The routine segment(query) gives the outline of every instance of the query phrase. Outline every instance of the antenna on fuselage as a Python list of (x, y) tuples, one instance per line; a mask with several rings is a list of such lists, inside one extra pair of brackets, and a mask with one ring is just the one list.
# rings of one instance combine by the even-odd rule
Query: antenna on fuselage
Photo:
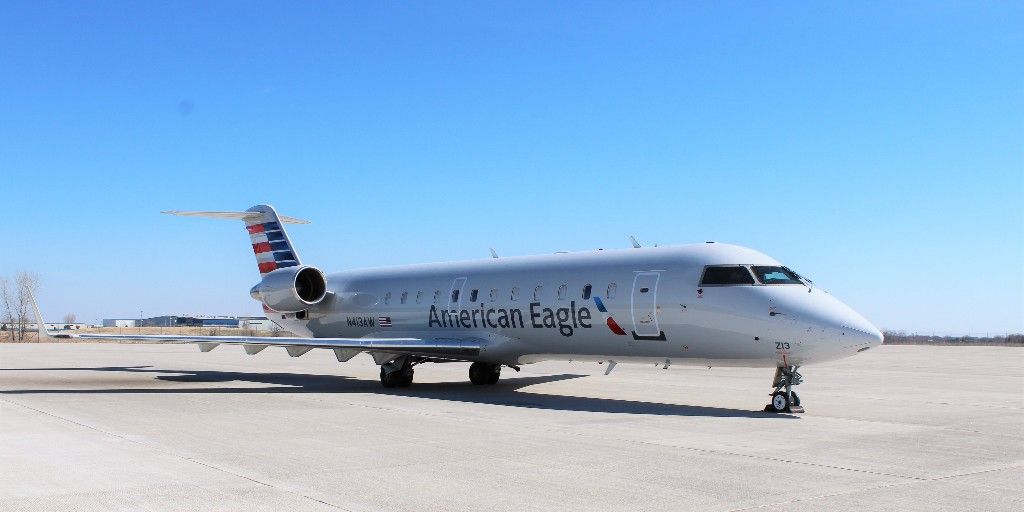
[(490, 253), (493, 259), (498, 259), (499, 257), (494, 248), (492, 246), (490, 249), (489, 247)]
[(634, 236), (630, 234), (629, 238), (634, 248), (641, 248), (641, 246)]

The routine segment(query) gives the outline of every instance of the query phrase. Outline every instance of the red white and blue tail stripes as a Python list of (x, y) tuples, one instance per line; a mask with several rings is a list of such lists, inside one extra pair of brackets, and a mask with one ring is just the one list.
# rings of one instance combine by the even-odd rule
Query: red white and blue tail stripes
[(275, 221), (263, 222), (247, 223), (247, 228), (251, 241), (253, 250), (256, 257), (260, 274), (263, 275), (279, 268), (289, 267), (298, 265), (298, 259), (279, 223)]

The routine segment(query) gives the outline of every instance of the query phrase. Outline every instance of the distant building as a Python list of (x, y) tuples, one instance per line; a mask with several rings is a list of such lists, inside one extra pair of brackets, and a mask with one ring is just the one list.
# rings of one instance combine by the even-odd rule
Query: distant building
[(162, 316), (152, 317), (143, 320), (143, 327), (222, 327), (237, 328), (239, 325), (239, 318), (228, 316), (187, 316), (166, 315)]
[(137, 327), (139, 323), (139, 319), (102, 319), (102, 327)]
[[(265, 317), (245, 317), (201, 315), (164, 315), (142, 319), (141, 327), (199, 327), (222, 328), (240, 328), (263, 332), (274, 330), (278, 326)], [(139, 327), (139, 319), (104, 319), (102, 325), (106, 327)]]
[(276, 324), (265, 317), (243, 317), (239, 319), (239, 327), (243, 329), (250, 329), (257, 332), (268, 332), (281, 328)]

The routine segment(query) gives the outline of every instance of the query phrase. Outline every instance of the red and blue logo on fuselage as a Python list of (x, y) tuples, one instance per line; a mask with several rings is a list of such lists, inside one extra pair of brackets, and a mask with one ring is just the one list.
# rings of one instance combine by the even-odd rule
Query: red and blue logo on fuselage
[(618, 335), (626, 335), (626, 333), (617, 323), (608, 311), (599, 296), (593, 296), (596, 306), (605, 318), (606, 324), (612, 332)]

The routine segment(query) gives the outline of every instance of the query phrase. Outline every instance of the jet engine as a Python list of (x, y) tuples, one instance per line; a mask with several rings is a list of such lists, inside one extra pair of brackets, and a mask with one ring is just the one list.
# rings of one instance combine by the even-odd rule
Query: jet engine
[(266, 306), (275, 311), (286, 313), (302, 311), (323, 301), (327, 293), (326, 280), (322, 272), (316, 268), (308, 266), (297, 266), (277, 269), (265, 275), (262, 281), (253, 287), (250, 292), (251, 296), (256, 300), (263, 302)]

